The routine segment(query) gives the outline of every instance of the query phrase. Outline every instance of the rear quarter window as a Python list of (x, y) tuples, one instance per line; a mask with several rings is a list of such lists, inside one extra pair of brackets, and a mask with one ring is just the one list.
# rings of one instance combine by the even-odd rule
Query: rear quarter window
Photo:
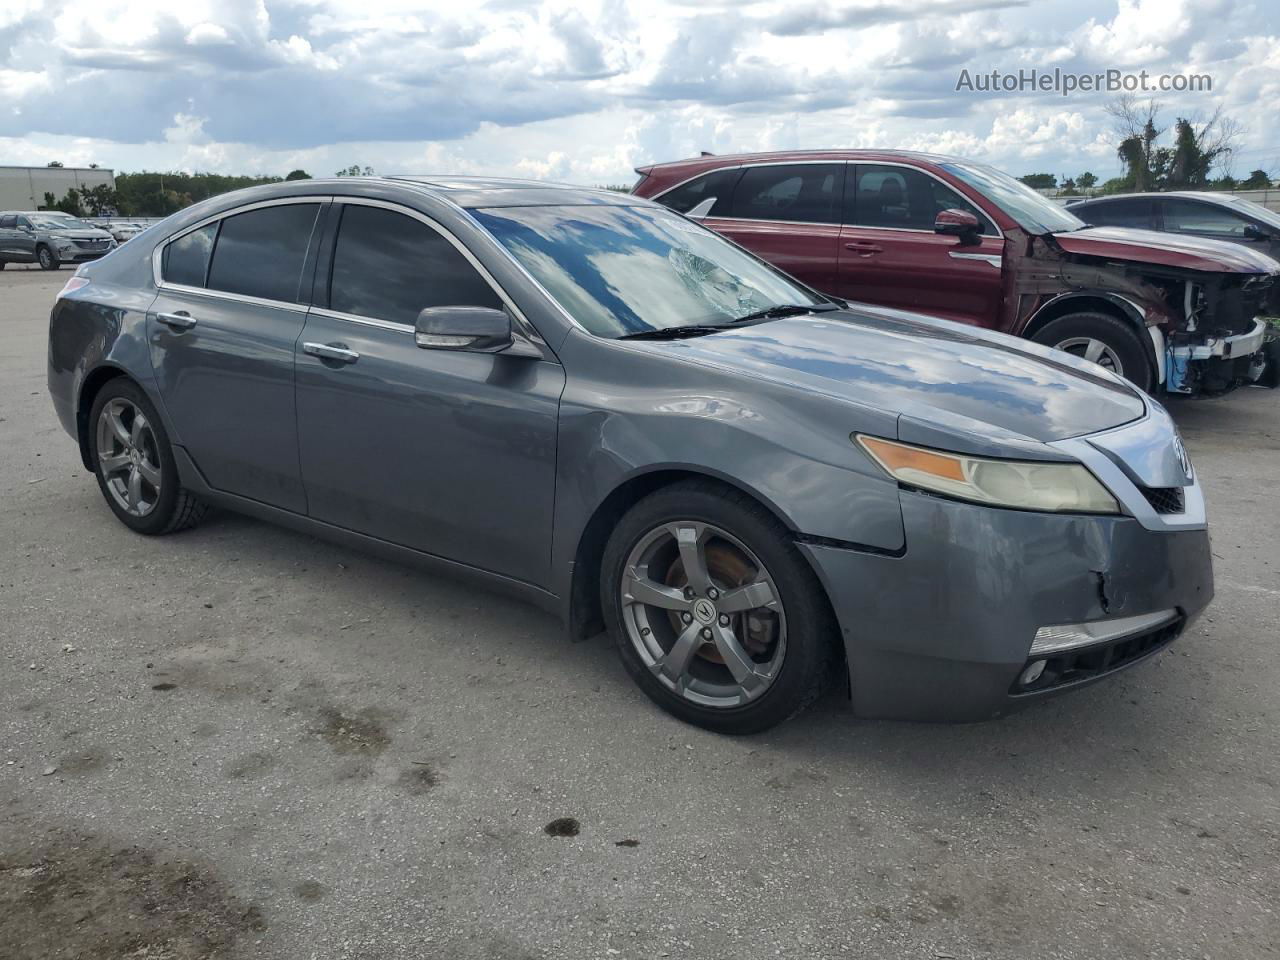
[(205, 287), (207, 267), (217, 231), (217, 222), (186, 234), (165, 246), (162, 258), (162, 278), (168, 283), (197, 287)]

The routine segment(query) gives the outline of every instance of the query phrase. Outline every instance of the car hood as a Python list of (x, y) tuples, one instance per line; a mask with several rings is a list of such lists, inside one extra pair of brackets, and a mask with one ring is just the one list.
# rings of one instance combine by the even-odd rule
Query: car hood
[(1047, 442), (1109, 429), (1142, 417), (1147, 407), (1133, 388), (1092, 364), (1019, 339), (915, 314), (857, 305), (848, 310), (776, 320), (694, 338), (650, 345), (696, 362), (711, 363), (747, 376), (785, 382), (902, 415), (910, 420), (988, 438)]
[(1280, 273), (1280, 263), (1265, 254), (1230, 242), (1122, 227), (1092, 227), (1070, 232), (1051, 235), (1059, 246), (1068, 253), (1163, 265), (1202, 271), (1238, 273)]

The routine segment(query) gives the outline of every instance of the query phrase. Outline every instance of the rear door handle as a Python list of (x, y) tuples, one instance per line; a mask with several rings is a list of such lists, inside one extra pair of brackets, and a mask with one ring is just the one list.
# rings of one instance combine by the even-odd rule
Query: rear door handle
[(156, 320), (172, 329), (181, 331), (189, 329), (193, 327), (197, 324), (197, 320), (184, 311), (169, 313), (162, 312), (156, 314)]
[(874, 253), (883, 252), (883, 247), (871, 241), (851, 241), (844, 244), (845, 249), (862, 254), (868, 255)]
[(330, 360), (348, 364), (356, 362), (360, 356), (358, 352), (351, 350), (340, 344), (323, 344), (311, 342), (307, 342), (302, 345), (305, 353), (326, 360)]

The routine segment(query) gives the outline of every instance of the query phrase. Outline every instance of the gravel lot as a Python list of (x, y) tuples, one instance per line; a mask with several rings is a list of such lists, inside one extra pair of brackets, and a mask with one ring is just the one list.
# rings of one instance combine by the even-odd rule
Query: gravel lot
[[(997, 722), (960, 727), (856, 722), (837, 695), (771, 734), (734, 741), (683, 726), (656, 710), (631, 684), (604, 638), (569, 645), (554, 621), (529, 606), (223, 512), (192, 532), (153, 540), (132, 535), (113, 518), (52, 413), (45, 382), (47, 308), (69, 274), (7, 268), (0, 278), (0, 691), (0, 955), (9, 958), (690, 958), (1208, 958), (1280, 956), (1280, 659), (1275, 648), (1280, 592), (1280, 394), (1252, 388), (1223, 399), (1172, 406), (1210, 496), (1219, 595), (1203, 621), (1158, 661), (1086, 691)], [(543, 828), (565, 816), (581, 822), (577, 836), (550, 836)]]

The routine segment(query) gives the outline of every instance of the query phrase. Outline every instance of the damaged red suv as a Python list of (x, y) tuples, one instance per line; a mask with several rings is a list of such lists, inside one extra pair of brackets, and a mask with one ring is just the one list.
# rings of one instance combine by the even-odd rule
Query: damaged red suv
[(845, 299), (934, 315), (1022, 336), (1095, 361), (1152, 392), (1162, 388), (1173, 394), (1219, 393), (1259, 379), (1265, 365), (1266, 318), (1280, 297), (1280, 263), (1265, 255), (1228, 243), (1113, 227), (1092, 228), (1064, 208), (990, 166), (917, 152), (837, 151), (702, 157), (638, 168), (641, 178), (633, 191), (694, 218), (817, 289)]

